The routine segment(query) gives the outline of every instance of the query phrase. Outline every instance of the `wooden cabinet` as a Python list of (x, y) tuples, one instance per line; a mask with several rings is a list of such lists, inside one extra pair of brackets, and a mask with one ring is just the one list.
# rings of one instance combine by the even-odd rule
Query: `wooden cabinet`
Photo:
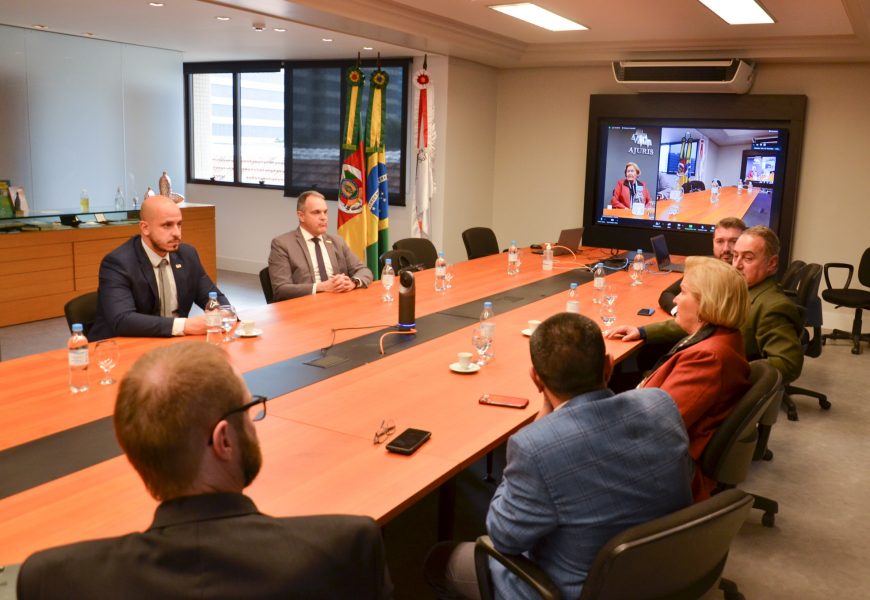
[[(107, 225), (102, 227), (67, 229), (52, 231), (32, 231), (0, 235), (0, 327), (61, 316), (66, 302), (75, 297), (97, 289), (99, 267), (103, 256), (139, 232), (138, 225)], [(215, 282), (217, 277), (216, 264), (215, 219), (214, 207), (206, 205), (182, 205), (183, 217), (183, 241), (194, 246), (198, 252), (204, 268)]]

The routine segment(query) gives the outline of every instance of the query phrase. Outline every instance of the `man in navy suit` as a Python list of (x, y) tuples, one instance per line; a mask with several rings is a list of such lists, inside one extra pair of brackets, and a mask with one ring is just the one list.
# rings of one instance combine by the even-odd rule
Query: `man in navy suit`
[[(691, 503), (691, 463), (688, 453), (688, 439), (679, 411), (671, 398), (660, 389), (638, 389), (616, 395), (607, 388), (610, 366), (600, 329), (590, 319), (578, 314), (560, 313), (541, 323), (530, 338), (531, 378), (545, 400), (536, 421), (520, 430), (508, 440), (506, 467), (489, 509), (485, 525), (496, 549), (506, 554), (523, 554), (538, 564), (559, 588), (564, 598), (578, 598), (596, 553), (613, 536), (633, 526), (683, 508)], [(447, 543), (436, 546), (427, 559), (427, 578), (442, 598), (478, 598), (472, 543)], [(497, 598), (537, 598), (530, 588), (494, 561), (489, 564)]]
[(194, 302), (204, 309), (210, 291), (216, 291), (221, 304), (230, 304), (205, 272), (194, 247), (181, 243), (182, 212), (173, 200), (164, 196), (153, 196), (145, 199), (140, 210), (140, 235), (132, 238), (105, 256), (100, 266), (97, 309), (95, 321), (88, 333), (89, 340), (93, 341), (116, 336), (149, 337), (166, 337), (184, 335), (203, 335), (207, 332), (204, 316), (187, 317)]
[(253, 421), (265, 417), (266, 397), (252, 396), (240, 375), (232, 368), (223, 349), (197, 341), (166, 345), (144, 355), (131, 367), (120, 386), (113, 417), (117, 441), (153, 497), (160, 501), (149, 529), (113, 538), (92, 540), (41, 551), (26, 559), (19, 572), (17, 590), (20, 600), (73, 598), (142, 600), (151, 599), (207, 598), (211, 600), (272, 598), (385, 600), (393, 596), (379, 526), (368, 516), (331, 515), (277, 518), (262, 514), (243, 491), (257, 476), (263, 459)]

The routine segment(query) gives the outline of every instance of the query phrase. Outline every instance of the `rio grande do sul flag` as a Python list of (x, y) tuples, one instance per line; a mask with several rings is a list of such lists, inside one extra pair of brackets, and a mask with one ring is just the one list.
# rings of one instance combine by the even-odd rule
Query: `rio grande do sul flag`
[(339, 186), (339, 198), (337, 226), (339, 235), (346, 241), (351, 249), (361, 260), (365, 260), (367, 243), (366, 208), (365, 161), (362, 134), (362, 127), (360, 115), (364, 81), (365, 77), (362, 71), (357, 67), (347, 71), (346, 76), (348, 89), (344, 133), (341, 142), (342, 161)]

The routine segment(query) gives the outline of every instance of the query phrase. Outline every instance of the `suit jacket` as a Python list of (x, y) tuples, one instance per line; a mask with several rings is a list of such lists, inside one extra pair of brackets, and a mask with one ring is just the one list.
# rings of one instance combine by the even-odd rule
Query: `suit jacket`
[(661, 388), (672, 397), (681, 414), (689, 436), (689, 452), (696, 465), (692, 486), (694, 499), (698, 501), (709, 497), (715, 482), (702, 474), (697, 464), (711, 437), (751, 386), (749, 364), (744, 355), (742, 336), (738, 330), (712, 326), (707, 326), (692, 336), (686, 338), (671, 350), (640, 386), (647, 388)]
[[(624, 178), (618, 181), (613, 193), (610, 202), (613, 209), (621, 208), (631, 208), (631, 200), (630, 189)], [(649, 188), (644, 182), (637, 180), (638, 184), (643, 186), (643, 193), (645, 208), (651, 203), (651, 197), (649, 192)]]
[[(95, 321), (88, 334), (89, 342), (116, 336), (151, 337), (168, 337), (172, 335), (173, 317), (161, 317), (158, 289), (154, 270), (142, 245), (140, 235), (132, 238), (105, 256), (100, 265), (97, 311)], [(180, 244), (178, 251), (168, 254), (170, 269), (175, 279), (179, 317), (187, 317), (194, 302), (204, 309), (210, 291), (217, 291), (219, 301), (223, 304), (230, 303), (214, 284), (202, 266), (195, 248), (186, 244)]]
[[(496, 548), (506, 553), (527, 555), (541, 566), (559, 587), (564, 598), (578, 598), (589, 569), (598, 551), (612, 536), (628, 528), (690, 505), (691, 460), (688, 455), (688, 439), (681, 417), (672, 399), (663, 391), (654, 389), (632, 390), (616, 395), (606, 389), (580, 395), (550, 414), (515, 433), (508, 441), (506, 467), (487, 514), (487, 528)], [(501, 566), (491, 560), (490, 567), (498, 598), (538, 598)]]
[(680, 292), (683, 279), (682, 277), (669, 286), (660, 294), (658, 302), (661, 308), (671, 314), (674, 314), (673, 310), (676, 306), (674, 299)]
[[(748, 317), (741, 329), (747, 361), (764, 360), (781, 372), (785, 384), (795, 380), (800, 374), (803, 362), (803, 352), (799, 337), (803, 324), (799, 311), (792, 301), (783, 293), (778, 283), (771, 277), (749, 288), (750, 306)], [(665, 322), (657, 323), (642, 328), (644, 338), (651, 343), (674, 343), (687, 335), (672, 319)]]
[[(308, 250), (307, 244), (299, 228), (272, 239), (269, 261), (269, 270), (275, 301), (310, 295), (314, 281), (315, 262)], [(343, 273), (350, 277), (359, 279), (363, 287), (370, 285), (373, 279), (372, 273), (353, 252), (341, 237), (323, 233), (326, 258), (331, 262), (335, 274)]]
[(260, 514), (251, 500), (242, 494), (220, 493), (180, 498), (162, 503), (156, 510), (154, 522), (147, 531), (114, 538), (87, 541), (37, 552), (25, 561), (19, 573), (17, 592), (20, 600), (66, 598), (112, 599), (228, 598), (382, 599), (393, 596), (380, 533), (376, 523), (368, 517), (334, 516), (275, 518)]

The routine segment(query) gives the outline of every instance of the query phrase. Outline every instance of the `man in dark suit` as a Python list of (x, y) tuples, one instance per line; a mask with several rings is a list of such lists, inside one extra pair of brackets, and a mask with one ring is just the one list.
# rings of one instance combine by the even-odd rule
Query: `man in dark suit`
[(360, 260), (341, 237), (327, 234), (328, 220), (328, 210), (324, 196), (317, 191), (307, 191), (300, 194), (297, 203), (298, 228), (272, 239), (269, 260), (269, 271), (275, 301), (326, 292), (341, 293), (370, 285), (373, 279), (372, 273)]
[[(616, 533), (690, 505), (692, 499), (690, 491), (691, 463), (688, 453), (688, 438), (679, 412), (671, 397), (660, 389), (636, 389), (616, 395), (606, 387), (610, 366), (599, 327), (585, 316), (562, 312), (541, 323), (530, 338), (531, 378), (545, 399), (536, 421), (516, 432), (507, 442), (507, 464), (490, 506), (485, 525), (495, 547), (505, 554), (522, 554), (536, 562), (559, 588), (564, 598), (578, 598), (598, 550)], [(436, 546), (427, 558), (426, 577), (442, 598), (478, 598), (473, 543), (446, 543)], [(493, 560), (490, 569), (497, 598), (537, 598), (531, 589)]]
[(174, 201), (164, 196), (152, 196), (143, 201), (140, 212), (140, 235), (132, 238), (105, 256), (100, 266), (97, 309), (95, 321), (88, 334), (90, 342), (116, 336), (149, 337), (165, 337), (183, 335), (202, 335), (206, 333), (205, 316), (187, 317), (194, 302), (203, 309), (208, 299), (208, 292), (215, 291), (221, 304), (230, 304), (205, 272), (194, 247), (181, 243), (182, 212)]
[(371, 518), (350, 516), (316, 516), (279, 519), (263, 515), (242, 491), (255, 479), (261, 464), (261, 454), (253, 421), (265, 416), (266, 398), (252, 396), (222, 349), (200, 342), (187, 342), (158, 348), (139, 359), (121, 382), (113, 420), (118, 442), (150, 492), (159, 502), (152, 525), (144, 532), (113, 538), (87, 541), (38, 552), (23, 562), (16, 587), (19, 599), (87, 598), (91, 599), (228, 598), (385, 599), (393, 595), (379, 529)]

